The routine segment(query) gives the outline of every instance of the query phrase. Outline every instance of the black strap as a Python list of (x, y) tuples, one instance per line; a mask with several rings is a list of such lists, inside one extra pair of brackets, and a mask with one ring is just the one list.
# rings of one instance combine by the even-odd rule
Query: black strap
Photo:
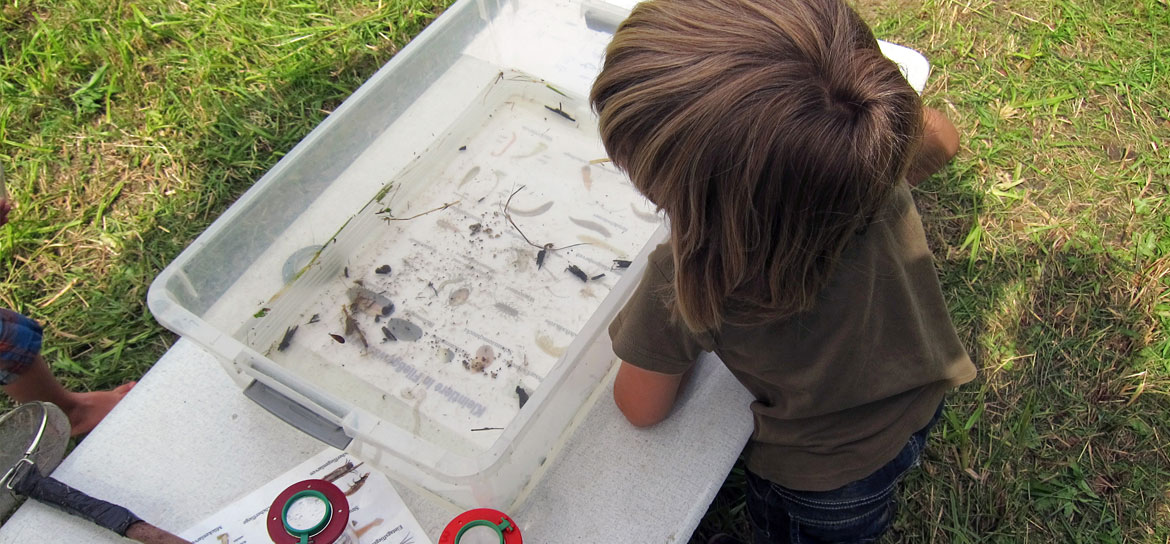
[(34, 465), (27, 464), (28, 470), (22, 469), (13, 478), (13, 490), (38, 501), (91, 521), (124, 537), (127, 529), (133, 524), (143, 520), (125, 508), (90, 496), (50, 477), (43, 476)]

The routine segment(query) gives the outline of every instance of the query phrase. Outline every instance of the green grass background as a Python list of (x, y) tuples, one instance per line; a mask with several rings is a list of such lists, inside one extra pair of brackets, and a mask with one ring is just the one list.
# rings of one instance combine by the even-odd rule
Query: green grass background
[[(856, 4), (880, 37), (919, 49), (934, 63), (925, 101), (952, 117), (965, 139), (958, 159), (915, 192), (955, 322), (981, 372), (979, 379), (955, 392), (920, 469), (905, 482), (905, 505), (888, 540), (922, 542), (1170, 542), (1170, 214), (1166, 207), (1170, 170), (1170, 9), (1168, 0), (878, 0)], [(145, 306), (145, 292), (153, 277), (234, 200), (441, 11), (446, 0), (326, 1), (3, 1), (0, 5), (0, 154), (16, 205), (10, 225), (0, 229), (0, 303), (46, 324), (45, 356), (69, 387), (105, 389), (142, 375), (176, 338), (155, 323)], [(693, 541), (719, 531), (744, 533), (741, 469), (735, 469)]]

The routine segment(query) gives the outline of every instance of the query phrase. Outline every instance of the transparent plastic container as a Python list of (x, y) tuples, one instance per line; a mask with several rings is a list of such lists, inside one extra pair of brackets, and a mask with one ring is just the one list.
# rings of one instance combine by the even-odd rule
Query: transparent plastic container
[[(393, 478), (461, 507), (515, 508), (595, 397), (616, 362), (605, 328), (635, 288), (647, 255), (667, 234), (661, 219), (605, 159), (585, 97), (613, 32), (629, 5), (579, 0), (459, 0), (391, 60), (249, 190), (154, 280), (147, 299), (158, 322), (212, 351), (248, 396), (291, 424), (378, 467)], [(917, 52), (902, 50), (907, 78), (924, 80), (929, 67)]]
[(604, 158), (592, 113), (583, 100), (610, 34), (590, 28), (578, 2), (462, 2), (456, 3), (330, 115), (157, 277), (149, 292), (148, 304), (160, 323), (214, 352), (248, 395), (290, 423), (383, 469), (386, 473), (462, 507), (511, 508), (553, 454), (614, 364), (605, 328), (635, 286), (646, 254), (664, 235), (660, 217)]

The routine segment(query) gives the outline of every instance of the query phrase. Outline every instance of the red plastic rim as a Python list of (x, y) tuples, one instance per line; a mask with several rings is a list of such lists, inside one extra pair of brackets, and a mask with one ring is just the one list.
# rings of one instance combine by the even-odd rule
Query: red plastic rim
[(439, 539), (438, 544), (456, 544), (456, 537), (461, 529), (470, 523), (478, 521), (486, 521), (498, 526), (506, 523), (509, 527), (503, 530), (504, 544), (522, 544), (522, 537), (518, 526), (513, 519), (501, 512), (490, 508), (480, 508), (467, 511), (453, 519), (445, 528)]
[(274, 544), (296, 544), (300, 542), (299, 538), (290, 534), (285, 530), (281, 514), (285, 506), (294, 495), (302, 491), (315, 490), (324, 494), (332, 509), (332, 516), (327, 525), (319, 532), (311, 537), (311, 542), (318, 544), (333, 544), (342, 536), (349, 522), (349, 506), (347, 498), (337, 486), (325, 480), (313, 479), (295, 483), (287, 488), (276, 497), (269, 509), (266, 522), (268, 533)]

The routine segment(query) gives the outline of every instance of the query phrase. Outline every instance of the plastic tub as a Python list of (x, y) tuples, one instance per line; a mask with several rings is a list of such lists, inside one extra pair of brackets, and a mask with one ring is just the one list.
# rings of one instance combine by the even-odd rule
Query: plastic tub
[[(400, 52), (262, 178), (154, 280), (147, 300), (160, 323), (214, 352), (247, 395), (298, 428), (374, 464), (393, 477), (460, 507), (514, 508), (597, 393), (615, 361), (605, 328), (635, 287), (649, 252), (666, 234), (653, 209), (604, 158), (593, 117), (584, 100), (611, 34), (629, 6), (602, 2), (460, 0)], [(928, 64), (912, 50), (895, 50), (909, 60), (908, 79), (925, 81)]]

